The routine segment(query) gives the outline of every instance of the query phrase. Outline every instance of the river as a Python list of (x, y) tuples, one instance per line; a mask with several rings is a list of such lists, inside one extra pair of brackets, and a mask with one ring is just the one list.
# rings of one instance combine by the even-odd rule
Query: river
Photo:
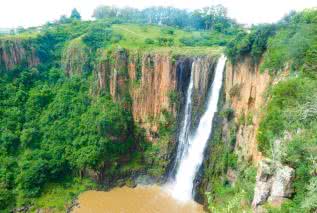
[(180, 202), (176, 200), (163, 188), (153, 185), (155, 186), (139, 186), (135, 188), (130, 188), (126, 187), (116, 188), (108, 192), (96, 191), (88, 191), (81, 194), (78, 199), (79, 203), (79, 207), (75, 208), (72, 213), (203, 213), (203, 206), (193, 201), (184, 202)]

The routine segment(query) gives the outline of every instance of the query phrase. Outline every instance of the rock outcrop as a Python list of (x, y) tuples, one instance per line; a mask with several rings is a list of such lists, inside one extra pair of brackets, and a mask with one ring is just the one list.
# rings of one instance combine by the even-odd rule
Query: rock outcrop
[(288, 198), (292, 195), (293, 191), (291, 183), (294, 177), (295, 173), (294, 169), (269, 160), (262, 160), (259, 164), (258, 171), (256, 179), (256, 184), (252, 206), (256, 209), (259, 205), (263, 204), (268, 201), (271, 205), (276, 206), (280, 206), (284, 200)]
[(32, 43), (32, 40), (26, 39), (12, 39), (10, 38), (6, 39), (4, 38), (0, 40), (0, 71), (8, 71), (13, 69), (17, 66), (22, 66), (33, 67), (39, 64), (41, 62), (40, 61), (36, 53), (36, 49), (34, 47)]

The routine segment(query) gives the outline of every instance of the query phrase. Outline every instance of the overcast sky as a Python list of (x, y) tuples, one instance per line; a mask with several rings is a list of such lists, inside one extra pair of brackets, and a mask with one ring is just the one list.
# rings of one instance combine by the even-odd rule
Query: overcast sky
[(317, 0), (0, 0), (0, 28), (5, 28), (23, 26), (35, 26), (43, 24), (49, 21), (55, 20), (64, 14), (69, 15), (72, 8), (76, 7), (79, 11), (84, 19), (90, 19), (92, 14), (93, 9), (99, 5), (114, 5), (122, 7), (127, 6), (141, 8), (152, 6), (172, 6), (182, 8), (191, 9), (191, 10), (215, 4), (222, 4), (228, 8), (229, 16), (236, 19), (241, 23), (247, 24), (269, 22), (275, 22), (291, 10), (300, 10), (311, 7), (317, 7)]

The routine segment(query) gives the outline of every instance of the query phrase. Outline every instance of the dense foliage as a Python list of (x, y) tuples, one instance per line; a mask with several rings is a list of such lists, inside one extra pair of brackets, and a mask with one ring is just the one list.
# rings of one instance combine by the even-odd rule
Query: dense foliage
[(277, 28), (273, 25), (269, 25), (265, 24), (266, 25), (259, 25), (251, 27), (251, 32), (247, 32), (243, 31), (239, 32), (233, 40), (227, 44), (226, 54), (233, 63), (236, 63), (240, 59), (248, 55), (252, 57), (254, 64), (258, 64), (261, 57), (264, 52), (267, 48), (267, 42), (270, 37), (275, 34)]
[[(168, 146), (175, 129), (175, 118), (165, 110), (155, 123), (159, 124), (158, 133), (158, 144), (144, 144), (144, 131), (133, 123), (132, 116), (127, 105), (114, 103), (107, 91), (99, 94), (95, 91), (95, 81), (93, 73), (95, 62), (112, 48), (148, 49), (162, 47), (168, 50), (180, 48), (182, 54), (196, 50), (206, 52), (210, 46), (226, 46), (226, 54), (234, 64), (246, 56), (251, 56), (255, 66), (261, 61), (261, 70), (267, 69), (273, 75), (285, 68), (291, 68), (290, 75), (274, 86), (268, 91), (269, 102), (264, 111), (266, 112), (258, 132), (259, 149), (267, 156), (295, 168), (296, 172), (294, 197), (282, 207), (281, 212), (311, 212), (317, 210), (317, 173), (316, 169), (317, 129), (317, 75), (317, 15), (316, 10), (308, 10), (301, 13), (292, 13), (276, 24), (253, 26), (249, 31), (243, 30), (232, 20), (227, 17), (226, 10), (221, 6), (214, 6), (191, 12), (174, 8), (153, 7), (142, 10), (101, 6), (94, 11), (95, 21), (82, 21), (79, 12), (74, 9), (70, 17), (63, 16), (58, 21), (47, 24), (41, 28), (19, 29), (17, 35), (0, 37), (6, 43), (15, 42), (24, 46), (32, 45), (41, 62), (37, 67), (29, 68), (24, 60), (12, 70), (6, 70), (2, 62), (0, 68), (0, 210), (8, 211), (17, 206), (32, 204), (42, 206), (49, 201), (53, 193), (62, 196), (66, 190), (65, 199), (70, 199), (76, 193), (94, 185), (81, 179), (88, 170), (97, 172), (104, 170), (110, 175), (121, 166), (124, 171), (151, 165), (147, 172), (153, 176), (161, 176), (167, 166), (166, 156), (170, 150)], [(220, 129), (215, 137), (212, 154), (209, 160), (214, 163), (208, 168), (207, 175), (213, 187), (208, 195), (211, 210), (218, 212), (240, 208), (240, 204), (244, 203), (243, 210), (249, 211), (254, 185), (255, 171), (253, 167), (239, 161), (233, 152), (235, 140), (235, 126), (231, 120), (235, 113), (230, 109), (223, 111), (224, 116), (230, 123), (230, 138), (225, 143), (221, 140)], [(285, 137), (291, 135), (290, 141), (276, 154), (274, 147), (274, 141)], [(235, 185), (225, 175), (230, 169), (236, 172)], [(178, 104), (178, 94), (170, 93), (171, 103)], [(137, 81), (141, 78), (140, 67), (137, 67)], [(114, 63), (108, 54), (109, 62)]]
[(1, 75), (1, 93), (0, 146), (1, 163), (0, 167), (1, 199), (5, 200), (1, 207), (5, 207), (6, 202), (14, 204), (14, 197), (27, 202), (27, 198), (31, 198), (39, 195), (44, 184), (50, 181), (57, 181), (68, 175), (81, 173), (88, 168), (96, 170), (105, 161), (110, 164), (134, 146), (131, 132), (132, 120), (131, 115), (119, 105), (112, 102), (111, 98), (104, 96), (92, 98), (89, 94), (89, 80), (77, 77), (56, 79), (49, 77), (54, 73), (62, 73), (54, 68), (44, 74), (33, 68), (33, 69), (16, 70), (17, 74), (13, 77), (6, 74)]
[[(267, 156), (290, 166), (296, 170), (296, 177), (294, 183), (295, 190), (294, 197), (283, 205), (279, 212), (313, 212), (317, 210), (317, 205), (316, 201), (317, 195), (316, 178), (317, 174), (316, 170), (317, 166), (316, 160), (317, 152), (317, 136), (316, 132), (317, 122), (317, 78), (316, 73), (317, 59), (316, 61), (317, 53), (315, 48), (317, 44), (317, 10), (307, 10), (301, 13), (288, 16), (279, 23), (280, 27), (276, 35), (268, 40), (268, 51), (263, 55), (264, 61), (262, 65), (262, 69), (268, 69), (270, 73), (278, 75), (281, 70), (289, 69), (290, 73), (288, 77), (283, 79), (277, 84), (273, 86), (268, 93), (270, 100), (265, 110), (265, 115), (259, 129), (258, 136), (260, 150)], [(277, 148), (278, 139), (282, 141), (282, 148)], [(278, 210), (271, 209), (272, 213)]]
[[(259, 66), (262, 72), (267, 71), (274, 77), (278, 77), (279, 81), (272, 85), (266, 93), (268, 102), (263, 110), (264, 114), (257, 135), (259, 149), (266, 157), (295, 169), (294, 192), (292, 197), (283, 204), (281, 208), (275, 208), (267, 204), (263, 206), (270, 212), (315, 212), (317, 208), (317, 189), (316, 185), (317, 169), (317, 136), (316, 132), (317, 118), (317, 78), (316, 74), (317, 66), (317, 54), (316, 50), (317, 44), (317, 9), (312, 9), (297, 13), (293, 11), (276, 24), (254, 26), (248, 31), (240, 31), (232, 41), (227, 44), (226, 53), (230, 60), (235, 64), (247, 57), (251, 57), (254, 65)], [(227, 145), (215, 143), (216, 155), (213, 160), (222, 166), (214, 166), (213, 172), (220, 171), (219, 175), (213, 175), (213, 187), (209, 195), (210, 210), (218, 212), (227, 212), (237, 208), (242, 211), (250, 211), (250, 209), (243, 207), (241, 203), (249, 202), (253, 199), (248, 199), (247, 187), (243, 187), (240, 181), (252, 184), (251, 179), (238, 175), (236, 186), (226, 185), (226, 163), (230, 163), (230, 159), (220, 158), (229, 154)], [(246, 172), (243, 167), (243, 162), (239, 162), (237, 168), (230, 166), (241, 174), (241, 170)], [(279, 76), (283, 70), (283, 75)], [(233, 192), (235, 196), (231, 197)]]
[(267, 69), (272, 73), (280, 70), (287, 66), (287, 63), (290, 63), (292, 71), (298, 70), (304, 65), (308, 63), (307, 61), (315, 58), (313, 51), (316, 44), (317, 36), (317, 29), (316, 10), (306, 10), (305, 12), (297, 14), (291, 14), (283, 19), (283, 20), (276, 25), (280, 28), (277, 35), (269, 39), (268, 44), (268, 50), (264, 56), (264, 62), (262, 66), (262, 70)]
[[(85, 189), (85, 180), (74, 179), (74, 177), (83, 177), (83, 174), (89, 170), (98, 172), (102, 168), (108, 168), (118, 164), (122, 157), (127, 158), (127, 153), (137, 148), (137, 143), (134, 136), (131, 112), (121, 105), (114, 103), (111, 97), (104, 95), (92, 95), (91, 90), (94, 80), (92, 73), (93, 68), (90, 63), (94, 60), (93, 56), (97, 48), (106, 46), (112, 35), (111, 29), (97, 26), (89, 22), (74, 21), (64, 24), (45, 25), (40, 33), (31, 32), (31, 36), (20, 34), (15, 37), (3, 37), (3, 48), (10, 48), (11, 43), (15, 41), (22, 47), (34, 47), (41, 62), (37, 67), (29, 68), (26, 63), (19, 64), (12, 70), (7, 70), (2, 63), (0, 69), (0, 211), (8, 211), (16, 206), (35, 205), (41, 206), (41, 201), (36, 199), (43, 194), (42, 200), (52, 195), (45, 190), (52, 184), (63, 189), (63, 185), (68, 185), (64, 192), (70, 191), (71, 195), (65, 194), (65, 200), (59, 206), (65, 207), (65, 203), (71, 200), (75, 194)], [(84, 57), (88, 62), (88, 66), (83, 70), (87, 73), (74, 73), (71, 78), (65, 76), (67, 67), (62, 65), (62, 56), (66, 55), (66, 59), (75, 61), (71, 55), (79, 49), (84, 47)], [(82, 61), (82, 57), (76, 58)]]
[(232, 41), (227, 44), (226, 50), (226, 54), (229, 58), (234, 63), (248, 55), (252, 57), (254, 64), (258, 64), (263, 54), (265, 53), (264, 62), (261, 68), (263, 70), (268, 68), (271, 73), (280, 70), (285, 67), (287, 62), (292, 62), (292, 69), (298, 69), (303, 64), (306, 52), (310, 49), (312, 49), (311, 45), (316, 41), (316, 17), (315, 19), (316, 10), (312, 9), (313, 10), (306, 10), (301, 13), (292, 12), (277, 23), (275, 24), (256, 25), (251, 27), (250, 31), (240, 31)]

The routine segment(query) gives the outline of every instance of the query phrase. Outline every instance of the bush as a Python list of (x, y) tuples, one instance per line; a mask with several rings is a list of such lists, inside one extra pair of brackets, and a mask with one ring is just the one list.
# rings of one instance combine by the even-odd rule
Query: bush
[(163, 28), (162, 30), (161, 28), (161, 33), (169, 35), (174, 35), (175, 34), (175, 30), (172, 28)]
[(107, 44), (106, 42), (111, 40), (112, 35), (112, 31), (108, 26), (107, 24), (102, 24), (104, 25), (97, 24), (99, 25), (93, 25), (89, 30), (83, 37), (82, 39), (85, 44), (89, 47), (95, 50), (99, 48), (103, 47)]
[(179, 94), (175, 91), (170, 91), (168, 95), (169, 96), (169, 100), (172, 105), (177, 106), (179, 103), (179, 98), (180, 100)]
[[(284, 68), (287, 63), (290, 63), (292, 70), (300, 70), (301, 66), (305, 64), (307, 60), (311, 59), (312, 56), (311, 53), (312, 46), (316, 45), (317, 35), (317, 22), (315, 21), (317, 16), (317, 10), (307, 10), (300, 13), (294, 14), (288, 17), (287, 24), (282, 24), (281, 28), (275, 36), (269, 39), (268, 45), (269, 47), (267, 52), (264, 56), (264, 62), (260, 69), (263, 70), (268, 69), (272, 74)], [(309, 54), (308, 58), (305, 57)]]
[(152, 39), (148, 38), (146, 38), (144, 42), (145, 42), (145, 44), (151, 45), (155, 43), (156, 42)]
[(123, 39), (123, 36), (120, 34), (113, 34), (111, 41), (114, 43), (117, 43)]
[(250, 33), (243, 32), (239, 32), (233, 40), (227, 44), (225, 52), (231, 61), (235, 63), (241, 58), (245, 57), (247, 55), (251, 56), (254, 64), (258, 64), (262, 54), (266, 51), (268, 39), (274, 35), (276, 31), (275, 25), (259, 25), (252, 28)]
[(228, 108), (223, 109), (220, 114), (221, 116), (225, 118), (229, 121), (231, 121), (234, 117), (234, 110), (232, 108), (228, 107)]
[(161, 37), (156, 40), (158, 40), (158, 44), (161, 46), (173, 46), (174, 42), (174, 39), (171, 38)]
[(240, 96), (241, 85), (240, 84), (236, 84), (230, 89), (229, 94), (231, 98), (235, 97), (239, 98)]

